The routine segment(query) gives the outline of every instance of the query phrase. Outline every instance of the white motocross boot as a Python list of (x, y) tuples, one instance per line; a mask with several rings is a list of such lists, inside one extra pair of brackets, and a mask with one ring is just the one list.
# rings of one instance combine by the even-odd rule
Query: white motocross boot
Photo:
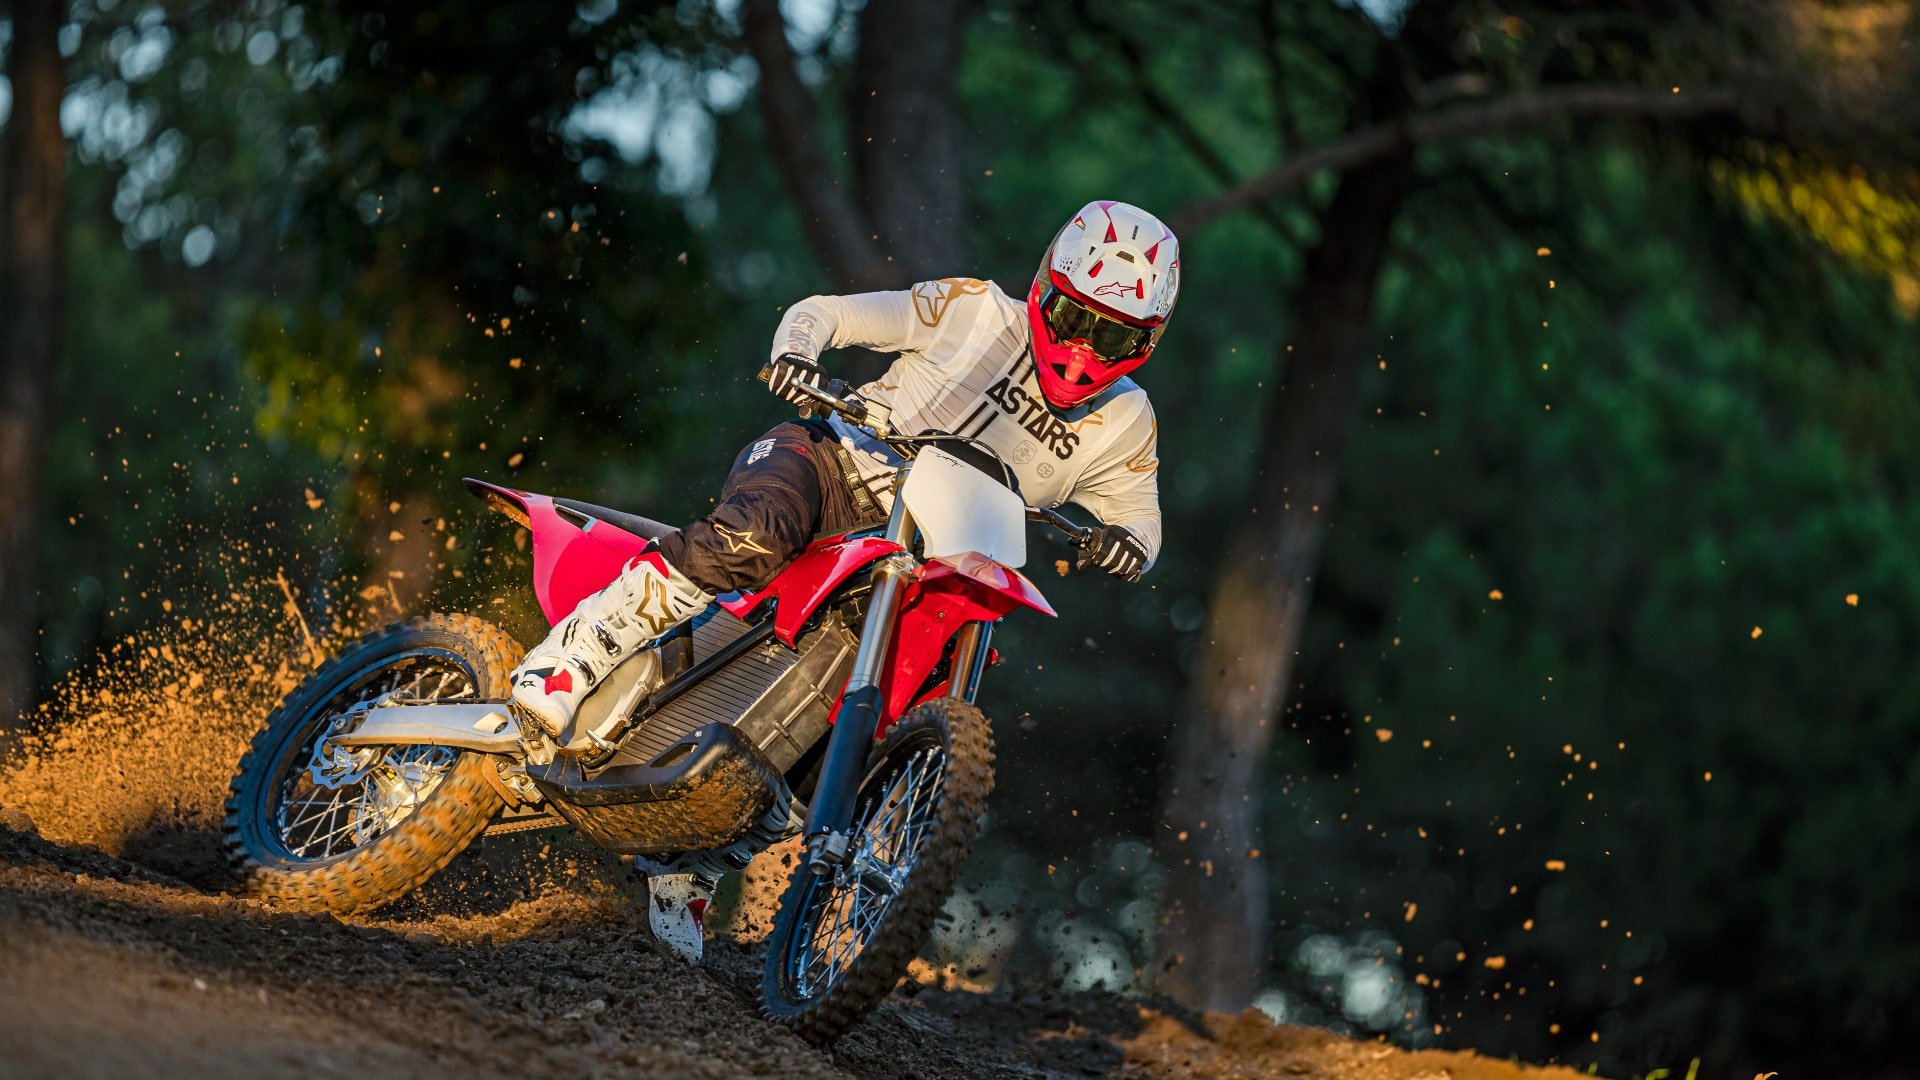
[(669, 872), (670, 867), (636, 855), (635, 867), (647, 875), (649, 924), (654, 936), (676, 956), (690, 964), (699, 965), (704, 953), (704, 916), (713, 896), (716, 882), (697, 872)]
[(558, 737), (572, 721), (579, 703), (615, 666), (678, 624), (705, 609), (713, 599), (651, 549), (633, 558), (610, 585), (580, 601), (573, 613), (558, 623), (543, 642), (533, 648), (513, 672), (511, 699), (544, 728), (549, 736)]

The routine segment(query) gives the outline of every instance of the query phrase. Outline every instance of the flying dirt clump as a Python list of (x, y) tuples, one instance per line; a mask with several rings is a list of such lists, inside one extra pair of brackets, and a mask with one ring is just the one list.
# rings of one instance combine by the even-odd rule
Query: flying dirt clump
[(58, 842), (96, 847), (210, 890), (226, 883), (218, 836), (227, 787), (247, 743), (271, 709), (336, 647), (396, 614), (372, 602), (326, 604), (332, 621), (316, 626), (303, 614), (285, 574), (238, 583), (222, 596), (163, 606), (164, 617), (116, 643), (60, 681), (30, 719), (29, 731), (0, 762), (0, 808), (27, 815), (40, 833)]
[(211, 888), (223, 871), (217, 839), (221, 804), (236, 764), (263, 717), (318, 661), (326, 643), (272, 598), (235, 593), (212, 605), (204, 617), (185, 616), (133, 633), (60, 682), (32, 719), (31, 730), (0, 766), (0, 806), (26, 813), (47, 838), (128, 857), (198, 885)]

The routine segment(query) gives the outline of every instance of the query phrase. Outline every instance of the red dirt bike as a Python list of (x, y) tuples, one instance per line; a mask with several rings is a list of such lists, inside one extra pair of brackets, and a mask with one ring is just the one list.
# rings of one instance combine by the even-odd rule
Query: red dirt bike
[[(605, 678), (557, 739), (519, 722), (504, 700), (521, 647), (501, 629), (471, 615), (427, 615), (368, 634), (315, 671), (272, 712), (241, 762), (226, 804), (225, 845), (244, 892), (295, 908), (346, 913), (379, 908), (423, 884), (482, 833), (566, 824), (610, 852), (696, 860), (714, 876), (797, 831), (807, 839), (771, 931), (763, 987), (766, 1014), (816, 1042), (835, 1038), (873, 1010), (919, 951), (966, 858), (993, 783), (991, 725), (973, 703), (987, 665), (993, 624), (1016, 609), (1054, 612), (1023, 574), (1027, 520), (1045, 521), (1084, 546), (1090, 533), (1050, 510), (1027, 507), (1007, 466), (980, 442), (937, 433), (904, 436), (890, 431), (835, 382), (810, 396), (907, 456), (887, 526), (818, 539), (762, 589), (728, 595)], [(669, 527), (633, 514), (468, 479), (472, 492), (532, 532), (534, 589), (548, 621), (559, 621)]]

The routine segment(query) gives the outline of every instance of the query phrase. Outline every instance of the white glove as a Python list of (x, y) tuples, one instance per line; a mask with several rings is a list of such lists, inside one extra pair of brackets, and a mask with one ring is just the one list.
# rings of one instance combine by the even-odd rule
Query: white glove
[(1146, 550), (1130, 532), (1120, 526), (1102, 526), (1095, 529), (1088, 545), (1081, 550), (1076, 567), (1098, 566), (1117, 577), (1129, 582), (1139, 582), (1148, 560)]
[(804, 405), (816, 400), (795, 387), (800, 383), (820, 389), (824, 381), (824, 374), (818, 363), (811, 359), (796, 353), (786, 353), (771, 362), (768, 371), (767, 385), (770, 392), (792, 403)]

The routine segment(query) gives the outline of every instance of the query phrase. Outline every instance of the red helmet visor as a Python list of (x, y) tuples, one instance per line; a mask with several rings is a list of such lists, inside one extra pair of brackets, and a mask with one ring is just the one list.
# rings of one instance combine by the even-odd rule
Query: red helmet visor
[(1151, 348), (1154, 328), (1134, 325), (1098, 312), (1056, 287), (1049, 285), (1039, 301), (1039, 310), (1053, 344), (1081, 341), (1100, 359), (1109, 363), (1123, 362), (1140, 356)]

